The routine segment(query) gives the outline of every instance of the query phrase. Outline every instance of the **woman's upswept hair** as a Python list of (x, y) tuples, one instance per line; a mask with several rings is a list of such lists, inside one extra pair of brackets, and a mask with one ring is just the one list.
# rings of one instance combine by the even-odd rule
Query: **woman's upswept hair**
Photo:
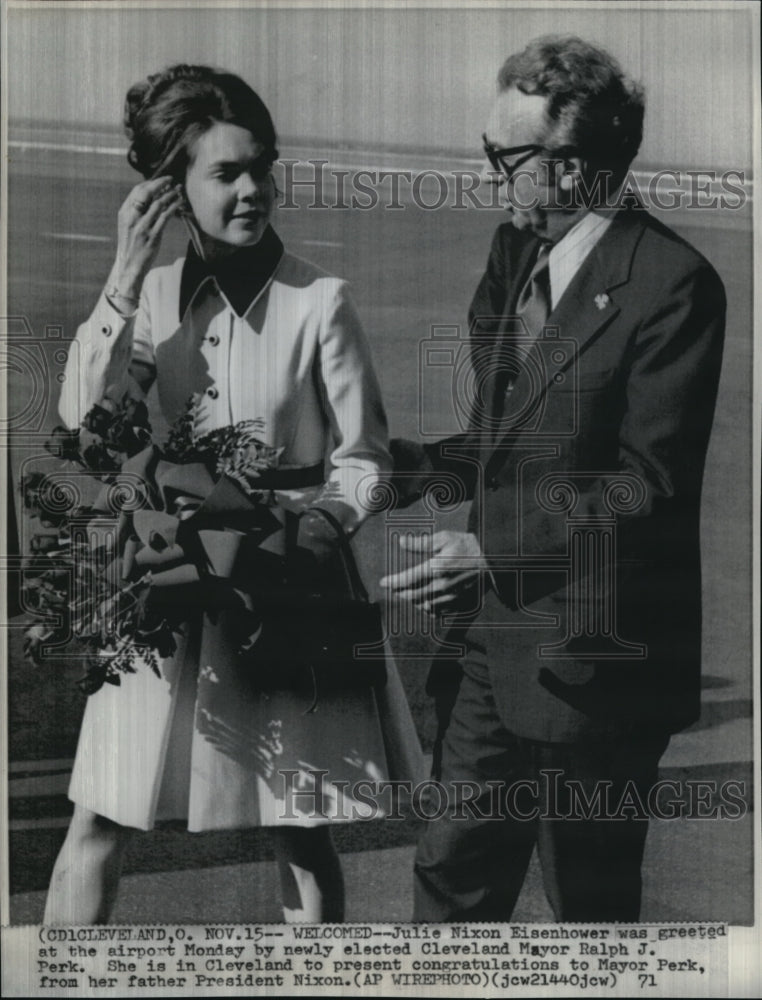
[(276, 133), (269, 111), (257, 93), (236, 75), (202, 66), (178, 64), (133, 85), (125, 96), (124, 127), (130, 142), (127, 161), (146, 178), (168, 173), (177, 182), (183, 183), (190, 159), (193, 143), (216, 122), (231, 123), (247, 129), (264, 148), (272, 162), (278, 157)]
[(513, 87), (525, 93), (547, 97), (547, 135), (544, 140), (550, 150), (573, 147), (597, 169), (608, 169), (621, 179), (637, 153), (642, 139), (644, 97), (642, 88), (626, 77), (617, 61), (606, 52), (575, 36), (548, 35), (535, 39), (522, 51), (509, 57), (498, 73), (498, 84), (501, 91)]

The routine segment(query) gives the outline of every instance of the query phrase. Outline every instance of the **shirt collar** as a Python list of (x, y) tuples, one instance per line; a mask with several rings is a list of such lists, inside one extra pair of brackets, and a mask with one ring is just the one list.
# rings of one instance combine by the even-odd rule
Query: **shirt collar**
[(277, 269), (284, 251), (283, 244), (269, 224), (260, 240), (253, 246), (242, 248), (215, 264), (208, 263), (200, 258), (192, 244), (189, 244), (181, 276), (179, 311), (181, 321), (192, 301), (203, 284), (211, 279), (215, 282), (239, 318), (244, 316)]
[(606, 231), (613, 220), (613, 213), (600, 214), (590, 210), (552, 247), (549, 257), (549, 270), (552, 304), (552, 308), (556, 307), (560, 299), (588, 255)]

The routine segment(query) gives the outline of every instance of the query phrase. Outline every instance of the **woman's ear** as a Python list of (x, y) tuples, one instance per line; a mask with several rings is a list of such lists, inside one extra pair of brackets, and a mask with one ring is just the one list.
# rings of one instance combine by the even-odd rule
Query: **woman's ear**
[(180, 209), (183, 214), (193, 216), (193, 212), (184, 184), (181, 187), (181, 207)]
[(275, 175), (271, 169), (270, 176), (271, 181), (272, 185), (273, 193), (275, 197), (281, 197), (283, 194), (278, 185)]
[(187, 197), (183, 191), (184, 202), (179, 214), (188, 232), (192, 244), (197, 254), (203, 260), (207, 259), (204, 251), (200, 228), (196, 220)]

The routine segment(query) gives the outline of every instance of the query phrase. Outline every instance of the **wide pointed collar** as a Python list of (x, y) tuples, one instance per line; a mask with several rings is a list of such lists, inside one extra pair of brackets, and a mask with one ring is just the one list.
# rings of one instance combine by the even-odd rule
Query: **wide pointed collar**
[(181, 322), (187, 309), (204, 283), (211, 280), (215, 282), (238, 316), (244, 316), (273, 275), (279, 264), (284, 252), (283, 244), (269, 224), (261, 238), (254, 246), (242, 248), (214, 265), (201, 259), (191, 243), (188, 248), (181, 277), (179, 312)]
[[(621, 209), (614, 217), (606, 230), (594, 246), (557, 303), (554, 314), (565, 304), (565, 299), (575, 300), (578, 286), (588, 276), (600, 285), (600, 290), (607, 292), (624, 284), (629, 280), (634, 252), (649, 218), (648, 213), (639, 205), (635, 207)], [(521, 289), (529, 275), (543, 243), (539, 238), (528, 240), (522, 244), (516, 262), (511, 281), (512, 295), (506, 307), (513, 312)]]

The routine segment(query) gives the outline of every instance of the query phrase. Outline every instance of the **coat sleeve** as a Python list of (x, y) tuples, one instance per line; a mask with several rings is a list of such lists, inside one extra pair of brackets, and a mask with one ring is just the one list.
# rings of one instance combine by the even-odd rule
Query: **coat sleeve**
[[(467, 497), (473, 498), (478, 479), (480, 448), (480, 416), (476, 399), (466, 406), (469, 411), (469, 423), (460, 432), (437, 441), (420, 444), (403, 439), (393, 439), (394, 472), (393, 482), (400, 499), (399, 506), (407, 506), (420, 498), (429, 480), (442, 472), (454, 475), (460, 479)], [(468, 332), (471, 337), (475, 331), (495, 330), (504, 311), (508, 295), (506, 284), (506, 264), (504, 252), (504, 227), (499, 227), (494, 234), (485, 270), (474, 295), (468, 314)], [(478, 365), (481, 354), (472, 350), (470, 363)], [(461, 399), (460, 413), (465, 410)]]
[(127, 392), (139, 399), (143, 397), (153, 379), (155, 368), (154, 352), (150, 332), (150, 318), (147, 297), (144, 290), (137, 312), (131, 316), (124, 316), (115, 309), (103, 291), (92, 314), (79, 328), (68, 355), (63, 386), (59, 403), (59, 415), (68, 429), (76, 429), (93, 405), (107, 398), (119, 403)]
[[(715, 406), (723, 348), (726, 303), (723, 284), (710, 265), (704, 265), (670, 277), (654, 297), (653, 305), (635, 331), (623, 383), (624, 411), (618, 429), (618, 467), (591, 474), (586, 488), (580, 493), (575, 506), (575, 518), (611, 514), (604, 500), (606, 476), (623, 471), (639, 479), (643, 499), (636, 508), (617, 514), (618, 554), (637, 559), (667, 559), (678, 549), (687, 524), (697, 520), (704, 466)], [(520, 530), (524, 551), (539, 556), (564, 555), (567, 543), (566, 518), (537, 504), (506, 519), (506, 537), (516, 537)], [(515, 593), (512, 573), (500, 573), (500, 560), (486, 554), (502, 600), (512, 605)], [(536, 598), (542, 594), (542, 574), (536, 574), (533, 589)], [(555, 589), (555, 577), (550, 574), (546, 591)], [(520, 516), (521, 523), (509, 523)]]
[[(469, 384), (478, 386), (480, 398), (460, 401), (460, 412), (469, 411), (468, 426), (459, 433), (424, 447), (435, 470), (455, 473), (462, 479), (468, 495), (473, 496), (477, 480), (477, 467), (473, 461), (461, 461), (450, 456), (457, 453), (476, 460), (481, 457), (481, 445), (485, 383), (484, 365), (493, 363), (489, 352), (477, 347), (479, 333), (497, 335), (509, 296), (506, 281), (507, 270), (504, 249), (504, 229), (503, 225), (495, 231), (485, 271), (477, 287), (468, 312), (468, 328), (470, 359), (475, 378)], [(455, 384), (452, 391), (457, 391)]]
[(387, 420), (368, 342), (355, 307), (348, 294), (346, 284), (339, 281), (333, 294), (327, 296), (319, 337), (315, 374), (329, 426), (331, 444), (327, 464), (328, 480), (313, 505), (330, 509), (350, 535), (369, 514), (374, 487), (389, 475), (391, 469)]
[(508, 289), (506, 285), (507, 266), (504, 248), (506, 230), (505, 226), (499, 226), (494, 235), (485, 271), (478, 285), (469, 310), (469, 324), (472, 329), (475, 322), (484, 328), (490, 320), (495, 321), (502, 317), (508, 300)]

